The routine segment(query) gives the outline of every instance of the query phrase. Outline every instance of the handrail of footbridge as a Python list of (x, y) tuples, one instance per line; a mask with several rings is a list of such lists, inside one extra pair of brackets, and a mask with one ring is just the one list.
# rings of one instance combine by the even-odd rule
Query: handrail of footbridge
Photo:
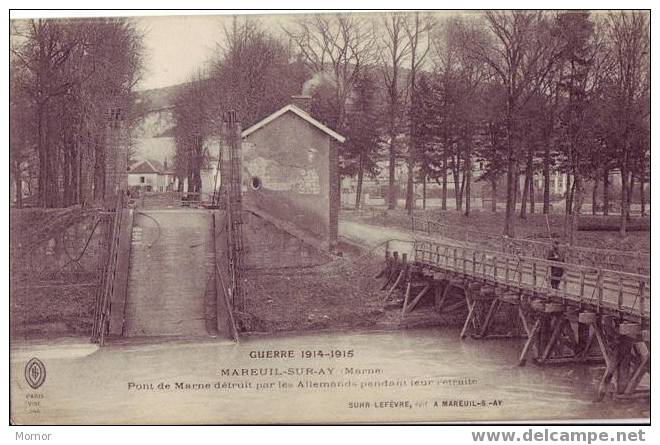
[[(598, 312), (604, 311), (647, 321), (650, 317), (650, 276), (611, 270), (564, 262), (558, 262), (472, 247), (451, 245), (425, 240), (416, 239), (413, 244), (414, 260), (417, 264), (435, 269), (442, 270), (507, 288), (560, 299), (566, 303), (571, 302), (596, 308)], [(564, 272), (556, 289), (551, 286), (552, 267), (562, 268)]]
[[(501, 235), (473, 229), (466, 226), (449, 225), (424, 218), (413, 224), (413, 230), (420, 229), (430, 235), (434, 232), (444, 237), (467, 243), (474, 242), (492, 241), (502, 252), (515, 255), (520, 254), (537, 258), (544, 258), (551, 244), (547, 241), (534, 240), (518, 238), (512, 238)], [(567, 262), (590, 266), (602, 265), (609, 269), (614, 269), (643, 274), (650, 274), (650, 253), (642, 251), (632, 251), (608, 249), (580, 246), (562, 245), (562, 249), (565, 253)]]

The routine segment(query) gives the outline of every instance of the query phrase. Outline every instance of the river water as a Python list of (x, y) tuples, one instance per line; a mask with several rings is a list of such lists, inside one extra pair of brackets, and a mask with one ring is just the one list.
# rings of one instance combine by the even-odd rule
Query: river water
[[(515, 364), (522, 345), (516, 340), (460, 341), (454, 329), (426, 329), (421, 330), (356, 333), (319, 333), (281, 337), (251, 337), (238, 344), (215, 340), (140, 343), (139, 339), (128, 340), (99, 349), (92, 345), (68, 341), (46, 345), (31, 344), (11, 345), (11, 404), (13, 421), (20, 424), (79, 423), (141, 424), (150, 423), (272, 423), (410, 421), (483, 421), (649, 419), (649, 400), (592, 402), (593, 388), (602, 372), (602, 366), (538, 367), (530, 363), (522, 369)], [(29, 387), (24, 376), (25, 364), (33, 357), (41, 359), (47, 371), (46, 381), (36, 391)], [(251, 358), (251, 355), (276, 354), (272, 351), (287, 351), (293, 358)]]

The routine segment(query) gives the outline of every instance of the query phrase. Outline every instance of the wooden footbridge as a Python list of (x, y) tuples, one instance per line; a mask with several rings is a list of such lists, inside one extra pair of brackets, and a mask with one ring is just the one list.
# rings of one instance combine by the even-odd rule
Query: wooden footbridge
[[(461, 309), (467, 314), (460, 335), (460, 339), (526, 338), (517, 362), (523, 367), (530, 358), (540, 365), (603, 362), (606, 368), (595, 393), (598, 401), (609, 392), (620, 398), (647, 396), (650, 389), (640, 389), (640, 383), (650, 370), (650, 276), (547, 260), (532, 257), (416, 239), (412, 247), (413, 258), (386, 250), (386, 266), (378, 277), (384, 277), (385, 300), (390, 300), (398, 289), (403, 295), (403, 318), (424, 300), (431, 301), (440, 313)], [(552, 279), (553, 269), (564, 272), (560, 278)]]
[[(545, 258), (548, 250), (552, 244), (549, 240), (514, 238), (471, 228), (467, 225), (452, 225), (428, 219), (420, 219), (410, 218), (409, 227), (414, 233), (421, 233), (430, 237), (439, 237), (460, 242), (466, 245), (481, 246), (487, 246), (491, 249), (514, 255), (521, 255), (537, 258)], [(561, 246), (568, 263), (577, 264), (608, 269), (649, 275), (651, 262), (650, 252), (613, 249), (604, 249), (595, 247), (575, 246), (565, 244)]]

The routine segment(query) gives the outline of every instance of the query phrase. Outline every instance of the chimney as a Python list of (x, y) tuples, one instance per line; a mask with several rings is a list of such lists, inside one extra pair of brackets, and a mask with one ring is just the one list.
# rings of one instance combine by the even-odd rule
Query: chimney
[(309, 95), (295, 95), (291, 97), (291, 103), (297, 107), (308, 113), (312, 112), (311, 111), (311, 103), (312, 97)]

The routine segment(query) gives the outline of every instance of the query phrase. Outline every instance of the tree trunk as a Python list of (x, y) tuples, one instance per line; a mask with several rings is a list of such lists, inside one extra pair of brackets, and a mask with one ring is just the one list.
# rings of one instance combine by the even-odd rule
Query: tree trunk
[(543, 191), (543, 214), (549, 214), (550, 198), (550, 146), (546, 142), (543, 169), (543, 176), (544, 180)]
[(603, 215), (609, 215), (609, 169), (605, 168), (603, 175)]
[(456, 211), (461, 211), (462, 209), (462, 201), (460, 179), (460, 172), (457, 172), (455, 168), (453, 171), (454, 186), (455, 196), (455, 205)]
[(71, 178), (70, 166), (69, 153), (66, 147), (63, 147), (63, 161), (62, 170), (63, 192), (63, 206), (68, 207), (71, 203), (70, 176)]
[(363, 182), (364, 170), (364, 151), (360, 151), (359, 161), (358, 174), (357, 179), (356, 194), (355, 209), (359, 211), (361, 204), (361, 199)]
[(78, 189), (78, 157), (76, 144), (75, 137), (71, 144), (70, 167), (71, 176), (70, 179), (70, 198), (72, 204), (79, 204)]
[(461, 204), (461, 210), (463, 207), (464, 199), (464, 195), (466, 179), (465, 173), (464, 173), (461, 178), (460, 185), (460, 195), (459, 193)]
[(515, 229), (514, 227), (513, 216), (515, 212), (515, 188), (514, 183), (515, 177), (514, 173), (515, 163), (511, 149), (509, 149), (508, 159), (507, 178), (506, 210), (505, 211), (505, 221), (504, 234), (512, 238), (515, 236)]
[(633, 196), (634, 183), (635, 179), (632, 172), (630, 172), (629, 177), (627, 191), (628, 196), (627, 199), (626, 218), (629, 223), (631, 220), (631, 214), (630, 210)]
[(512, 212), (515, 217), (515, 212), (517, 208), (518, 201), (520, 193), (520, 177), (519, 170), (517, 162), (516, 161), (514, 168), (514, 179), (513, 177), (514, 185), (513, 201), (512, 205), (513, 207)]
[(531, 150), (529, 150), (526, 166), (525, 175), (525, 179), (524, 183), (522, 196), (521, 200), (520, 219), (526, 219), (527, 205), (530, 186), (531, 177), (532, 169), (533, 164), (532, 163)]
[(535, 192), (534, 177), (534, 173), (532, 172), (531, 178), (529, 186), (530, 206), (530, 214), (535, 214)]
[(566, 182), (565, 186), (566, 186), (564, 197), (565, 195), (565, 214), (567, 215), (571, 214), (572, 210), (572, 191), (571, 174), (567, 172), (566, 177)]
[(569, 232), (568, 236), (570, 245), (575, 245), (576, 243), (577, 228), (578, 228), (583, 198), (583, 188), (582, 179), (580, 175), (576, 175), (574, 178), (574, 192), (575, 196), (573, 200), (574, 206), (571, 210), (571, 214), (569, 215), (570, 221)]
[(98, 136), (94, 136), (94, 157), (95, 161), (94, 166), (94, 201), (97, 203), (102, 203), (105, 193), (105, 159), (103, 146), (100, 142)]
[(426, 210), (427, 190), (427, 176), (425, 173), (423, 176), (422, 199), (422, 206), (423, 210)]
[(48, 182), (47, 191), (49, 199), (48, 200), (48, 207), (53, 208), (59, 207), (61, 203), (60, 196), (58, 178), (58, 165), (57, 150), (48, 150)]
[[(447, 151), (446, 144), (443, 149), (442, 170), (442, 201), (441, 206), (442, 210), (447, 210), (447, 188), (448, 184), (447, 171)], [(446, 143), (446, 138), (445, 141)]]
[(497, 213), (497, 178), (493, 178), (492, 180), (491, 178), (491, 209), (492, 213)]
[[(195, 187), (195, 183), (193, 177), (194, 173), (193, 172), (194, 169), (190, 166), (188, 167), (187, 178), (187, 192), (188, 194), (196, 192)], [(230, 186), (228, 183), (228, 187)]]
[(598, 205), (597, 200), (597, 196), (598, 188), (600, 181), (600, 179), (597, 175), (594, 181), (592, 193), (592, 215), (596, 215), (597, 213), (597, 207)]
[(46, 205), (46, 173), (47, 175), (46, 166), (46, 156), (44, 148), (43, 125), (43, 105), (38, 103), (37, 106), (37, 149), (39, 168), (37, 179), (38, 199), (39, 205), (45, 207)]
[(15, 204), (17, 208), (22, 208), (22, 181), (20, 167), (20, 162), (14, 161), (12, 164), (13, 174), (12, 174), (15, 186), (15, 194), (16, 204)]
[[(567, 188), (566, 193), (565, 192), (567, 206), (565, 211), (564, 222), (564, 236), (569, 237), (571, 236), (572, 224), (572, 220), (571, 216), (573, 213), (573, 200), (574, 192), (576, 184), (574, 179), (571, 185), (571, 189)], [(570, 175), (567, 173), (567, 183), (568, 185)]]
[(394, 130), (395, 129), (391, 128), (390, 133), (391, 141), (390, 139), (389, 156), (389, 172), (388, 205), (388, 209), (391, 210), (395, 209), (397, 206), (397, 195), (395, 177), (395, 165), (396, 161), (395, 148), (395, 139)]
[(45, 171), (45, 187), (44, 191), (46, 199), (46, 207), (53, 208), (60, 206), (58, 177), (57, 172), (58, 161), (57, 150), (50, 140), (48, 128), (49, 130), (48, 109), (44, 115), (44, 134), (43, 143), (47, 144), (42, 147), (45, 156), (45, 163), (44, 167)]
[(64, 206), (69, 206), (75, 204), (75, 198), (76, 182), (75, 177), (76, 173), (75, 160), (75, 150), (74, 146), (75, 142), (75, 138), (71, 135), (63, 146), (64, 155), (63, 158), (63, 184), (64, 194), (63, 198)]
[(625, 238), (627, 231), (627, 217), (628, 195), (627, 189), (628, 175), (626, 159), (626, 155), (624, 153), (624, 162), (621, 168), (621, 199), (620, 222), (620, 235)]
[[(457, 143), (456, 148), (456, 152), (453, 159), (452, 172), (454, 183), (455, 207), (458, 212), (462, 211), (462, 195), (463, 189), (462, 189), (461, 166), (461, 150), (460, 143)], [(464, 174), (463, 177), (464, 180)]]
[(522, 191), (521, 199), (521, 203), (519, 215), (520, 219), (527, 219), (527, 209), (529, 194), (529, 176), (526, 170), (525, 174)]
[(410, 150), (409, 157), (407, 164), (408, 176), (407, 175), (406, 198), (405, 207), (407, 211), (408, 215), (411, 215), (414, 207), (414, 162), (413, 149), (412, 144), (409, 149)]
[[(194, 188), (195, 193), (201, 194), (202, 190), (202, 186), (201, 173), (200, 169), (198, 169), (194, 172), (195, 190)], [(197, 199), (200, 200), (202, 196), (198, 196)]]
[(514, 171), (516, 167), (516, 163), (514, 155), (514, 151), (513, 104), (513, 99), (510, 94), (507, 100), (507, 158), (507, 185), (506, 210), (504, 228), (504, 234), (514, 239), (515, 235), (515, 186), (514, 181), (517, 176)]
[(644, 179), (640, 176), (640, 206), (641, 216), (646, 216), (646, 206), (645, 187), (645, 183)]
[(77, 202), (84, 206), (87, 204), (86, 195), (86, 182), (85, 177), (83, 173), (83, 154), (81, 146), (79, 142), (77, 153), (76, 165), (77, 177), (78, 193)]
[(471, 149), (471, 145), (468, 140), (468, 143), (466, 149), (464, 167), (464, 171), (465, 193), (465, 216), (470, 216), (471, 206), (471, 182), (472, 170)]

